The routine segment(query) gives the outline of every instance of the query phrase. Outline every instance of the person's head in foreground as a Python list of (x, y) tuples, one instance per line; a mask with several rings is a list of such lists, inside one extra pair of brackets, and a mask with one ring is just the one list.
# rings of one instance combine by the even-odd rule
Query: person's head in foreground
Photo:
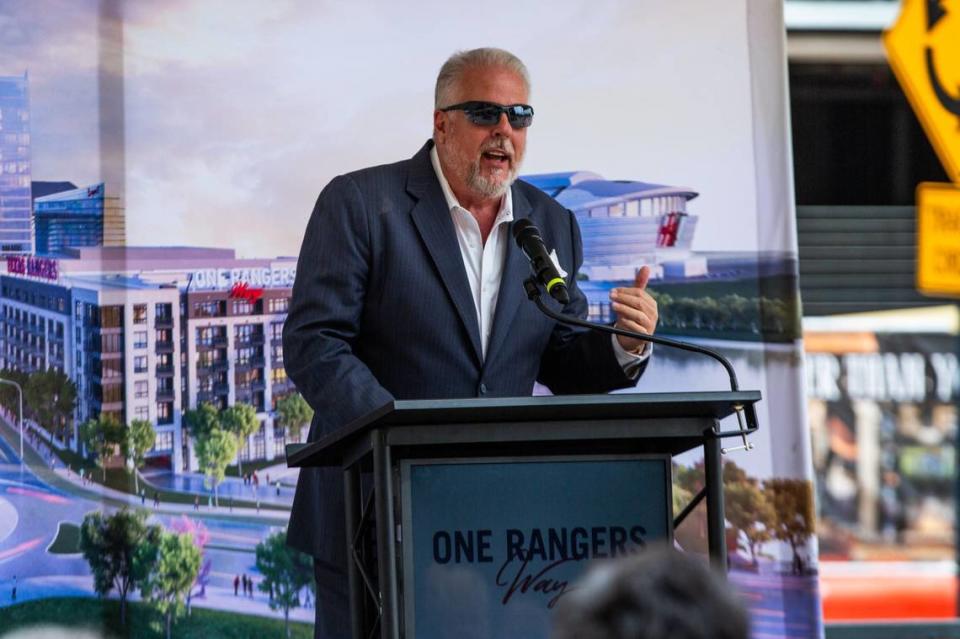
[(554, 639), (746, 639), (749, 635), (749, 620), (744, 607), (733, 587), (709, 569), (703, 561), (666, 547), (653, 547), (635, 556), (597, 564), (560, 600), (554, 620)]

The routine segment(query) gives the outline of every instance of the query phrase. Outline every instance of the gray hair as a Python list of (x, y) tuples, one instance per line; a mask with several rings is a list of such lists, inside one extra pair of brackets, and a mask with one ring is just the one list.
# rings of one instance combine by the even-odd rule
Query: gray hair
[(481, 67), (500, 67), (508, 69), (514, 72), (521, 78), (528, 93), (530, 89), (530, 78), (526, 67), (522, 61), (513, 54), (505, 50), (497, 48), (479, 48), (470, 50), (456, 52), (443, 64), (437, 78), (435, 92), (435, 109), (448, 106), (459, 81), (467, 69)]

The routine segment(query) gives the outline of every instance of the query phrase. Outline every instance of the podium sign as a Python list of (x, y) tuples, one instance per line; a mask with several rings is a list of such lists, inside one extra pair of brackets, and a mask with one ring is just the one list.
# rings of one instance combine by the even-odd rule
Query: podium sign
[(592, 559), (614, 557), (636, 552), (649, 542), (672, 538), (670, 457), (666, 455), (637, 455), (599, 458), (517, 458), (476, 461), (423, 459), (401, 461), (401, 508), (404, 532), (411, 537), (402, 539), (404, 636), (425, 639), (484, 637), (535, 639), (550, 637), (552, 611)]

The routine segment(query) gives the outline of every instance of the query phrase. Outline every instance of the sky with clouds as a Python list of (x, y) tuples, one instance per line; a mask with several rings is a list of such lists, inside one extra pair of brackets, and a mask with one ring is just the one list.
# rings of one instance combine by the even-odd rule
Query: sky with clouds
[[(124, 1), (121, 50), (104, 32), (100, 4), (93, 0), (0, 1), (0, 76), (29, 72), (34, 180), (70, 180), (80, 185), (104, 180), (103, 136), (120, 122), (125, 151), (124, 194), (129, 244), (226, 246), (245, 256), (295, 255), (316, 194), (335, 174), (411, 156), (430, 135), (433, 80), (442, 61), (454, 50), (492, 44), (510, 49), (526, 61), (532, 73), (537, 122), (530, 131), (525, 172), (586, 169), (617, 178), (690, 186), (702, 194), (691, 208), (702, 217), (696, 247), (757, 249), (758, 239), (735, 229), (754, 223), (757, 217), (745, 9), (711, 13), (711, 0), (669, 3), (652, 0), (564, 0), (547, 5), (536, 2), (483, 6), (460, 0), (442, 3), (208, 0)], [(124, 115), (121, 121), (103, 103), (110, 101)]]

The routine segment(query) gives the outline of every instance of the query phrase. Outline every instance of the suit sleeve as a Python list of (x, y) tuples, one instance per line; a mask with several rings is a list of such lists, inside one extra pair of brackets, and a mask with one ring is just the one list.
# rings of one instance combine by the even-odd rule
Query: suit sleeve
[(311, 440), (337, 429), (394, 399), (354, 352), (370, 272), (376, 253), (372, 245), (370, 223), (364, 201), (356, 184), (349, 176), (341, 176), (334, 179), (321, 193), (310, 218), (300, 252), (290, 306), (283, 332), (284, 359), (288, 375), (315, 412), (310, 434)]
[[(554, 394), (603, 393), (618, 389), (631, 387), (636, 384), (636, 378), (627, 375), (617, 359), (609, 334), (557, 323), (554, 328), (547, 348), (542, 357), (537, 381), (549, 387)], [(578, 287), (576, 278), (583, 261), (582, 239), (575, 216), (568, 210), (573, 268), (568, 284), (570, 300), (561, 311), (566, 315), (586, 319), (588, 314), (588, 303), (585, 295)], [(639, 375), (643, 372), (647, 363), (646, 359), (640, 366)]]

